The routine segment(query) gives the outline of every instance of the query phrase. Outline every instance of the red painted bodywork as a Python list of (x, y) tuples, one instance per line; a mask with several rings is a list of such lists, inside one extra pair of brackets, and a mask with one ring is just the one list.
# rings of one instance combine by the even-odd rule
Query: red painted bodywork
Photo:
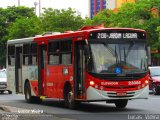
[[(47, 97), (50, 98), (64, 99), (63, 98), (63, 90), (65, 82), (68, 81), (71, 83), (73, 91), (74, 93), (74, 65), (74, 44), (76, 41), (80, 41), (88, 39), (89, 33), (93, 31), (110, 30), (129, 30), (140, 31), (145, 33), (145, 31), (137, 29), (133, 29), (123, 28), (120, 29), (116, 28), (111, 28), (113, 29), (108, 28), (98, 29), (98, 27), (95, 28), (97, 29), (91, 28), (93, 29), (88, 28), (82, 29), (82, 30), (71, 33), (64, 33), (56, 35), (44, 36), (38, 37), (34, 39), (34, 42), (37, 42), (39, 46), (40, 45), (46, 44), (48, 47), (48, 41), (50, 40), (54, 40), (66, 38), (72, 38), (73, 45), (72, 46), (72, 65), (65, 66), (61, 65), (57, 66), (51, 66), (47, 64), (49, 63), (46, 64), (46, 68), (42, 70), (42, 76), (44, 79), (42, 80), (43, 84), (42, 94)], [(111, 82), (111, 80), (102, 80), (93, 77), (86, 72), (85, 88), (85, 92), (90, 85), (89, 84), (89, 83), (91, 80), (95, 82), (96, 85), (98, 85), (98, 88), (96, 89), (100, 89), (100, 85), (104, 87), (104, 91), (128, 91), (139, 90), (138, 85), (127, 86), (129, 81), (122, 81), (122, 80), (118, 82), (118, 85), (111, 85), (112, 86), (101, 85), (103, 81), (104, 82)], [(32, 87), (33, 92), (38, 96), (38, 81), (31, 81), (30, 83)], [(148, 76), (147, 74), (144, 78), (137, 80), (133, 80), (136, 81), (141, 81), (140, 88), (146, 87), (145, 80), (148, 80)], [(68, 75), (64, 75), (62, 74), (63, 68), (67, 68), (69, 72)], [(85, 100), (86, 98), (86, 91), (83, 96), (80, 96), (77, 98), (74, 99), (81, 99)], [(120, 86), (119, 85), (123, 85), (123, 89), (118, 87)], [(142, 84), (145, 84), (143, 87), (142, 86)], [(47, 59), (49, 58), (46, 55)]]
[[(112, 80), (106, 80), (95, 78), (88, 74), (86, 74), (86, 87), (87, 89), (90, 85), (89, 82), (92, 81), (93, 81), (96, 83), (92, 86), (95, 87), (95, 85), (98, 85), (98, 88), (96, 88), (100, 90), (100, 87), (103, 86), (103, 90), (106, 91), (114, 91), (112, 92), (121, 91), (132, 91), (139, 90), (138, 86), (140, 86), (140, 90), (141, 89), (145, 87), (149, 84), (147, 83), (146, 85), (145, 81), (148, 80), (148, 75), (147, 75), (144, 77), (140, 79), (130, 80), (125, 81), (127, 80), (116, 80), (118, 81)], [(132, 81), (136, 82), (137, 81), (141, 81), (141, 83), (139, 84), (135, 84), (129, 85), (129, 81), (130, 82)], [(118, 82), (118, 84), (107, 84), (109, 83), (113, 83), (111, 82), (115, 83), (113, 82)], [(124, 87), (122, 88), (120, 88), (120, 85)], [(144, 84), (144, 85), (142, 88), (142, 84)]]

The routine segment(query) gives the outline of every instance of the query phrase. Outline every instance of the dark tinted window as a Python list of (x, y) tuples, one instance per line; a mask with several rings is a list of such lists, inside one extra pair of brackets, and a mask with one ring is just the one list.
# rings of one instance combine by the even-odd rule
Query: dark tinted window
[(32, 43), (31, 45), (31, 49), (30, 56), (31, 54), (30, 58), (31, 56), (30, 61), (31, 66), (32, 65), (36, 65), (37, 63), (37, 44), (36, 43)]
[(48, 63), (51, 65), (56, 65), (60, 63), (59, 50), (59, 46), (60, 48), (59, 43), (58, 41), (55, 42), (50, 42), (48, 48), (49, 46), (48, 51)]
[(72, 51), (72, 44), (71, 40), (61, 40), (63, 41), (59, 41), (49, 42), (48, 51), (49, 49), (48, 54), (48, 63), (51, 65), (55, 65), (60, 64), (67, 65), (73, 63), (70, 61), (72, 61), (71, 57)]
[(8, 65), (10, 65), (14, 66), (15, 64), (15, 46), (8, 46)]
[(37, 45), (38, 44), (34, 43), (29, 44), (31, 43), (27, 44), (24, 44), (23, 47), (23, 64), (26, 65), (33, 65), (37, 64)]
[(62, 41), (61, 44), (60, 49), (61, 47), (60, 51), (61, 55), (61, 64), (66, 65), (67, 65), (72, 63), (72, 58), (71, 60), (72, 56), (71, 58), (72, 50), (72, 44), (71, 40), (65, 40), (67, 41)]

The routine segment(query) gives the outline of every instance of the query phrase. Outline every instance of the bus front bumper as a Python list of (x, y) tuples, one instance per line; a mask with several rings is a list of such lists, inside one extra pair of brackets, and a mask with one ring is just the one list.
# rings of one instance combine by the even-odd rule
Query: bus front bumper
[(104, 91), (96, 89), (90, 86), (87, 90), (87, 100), (89, 101), (100, 100), (104, 101), (107, 100), (126, 99), (147, 99), (149, 94), (149, 87), (148, 85), (142, 89), (133, 91), (126, 91), (126, 95), (124, 96), (117, 96), (117, 93), (114, 91)]

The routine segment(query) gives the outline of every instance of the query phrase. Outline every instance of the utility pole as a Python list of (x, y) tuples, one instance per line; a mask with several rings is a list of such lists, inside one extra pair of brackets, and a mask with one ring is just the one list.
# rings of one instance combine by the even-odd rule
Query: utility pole
[(20, 0), (18, 0), (18, 6), (20, 6)]
[(38, 2), (35, 1), (34, 3), (35, 9), (35, 15), (36, 13)]
[(41, 14), (41, 0), (39, 0), (39, 18)]

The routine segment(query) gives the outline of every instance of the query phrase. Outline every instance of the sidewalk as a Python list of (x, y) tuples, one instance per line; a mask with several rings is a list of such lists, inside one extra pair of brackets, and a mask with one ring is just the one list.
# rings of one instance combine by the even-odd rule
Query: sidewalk
[(53, 115), (49, 115), (49, 114), (43, 112), (43, 110), (33, 109), (27, 109), (12, 107), (10, 106), (0, 105), (0, 120), (69, 120), (71, 119), (64, 118), (60, 118)]

